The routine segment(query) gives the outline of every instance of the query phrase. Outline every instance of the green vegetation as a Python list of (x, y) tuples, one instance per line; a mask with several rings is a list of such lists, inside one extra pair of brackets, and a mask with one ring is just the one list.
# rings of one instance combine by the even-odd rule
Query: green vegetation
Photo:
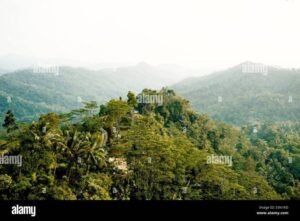
[[(176, 95), (174, 91), (165, 88), (159, 91), (145, 89), (141, 93), (151, 95), (158, 94), (163, 96), (163, 105), (152, 103), (138, 103), (135, 95), (130, 91), (126, 100), (119, 99), (111, 100), (99, 108), (95, 102), (89, 102), (82, 108), (63, 114), (49, 113), (41, 116), (38, 121), (19, 125), (11, 131), (2, 130), (0, 134), (0, 155), (21, 155), (23, 160), (21, 168), (16, 165), (0, 165), (0, 199), (16, 199), (43, 200), (47, 199), (66, 200), (185, 200), (236, 199), (299, 199), (300, 195), (299, 171), (300, 125), (259, 125), (254, 134), (252, 125), (238, 129), (224, 123), (212, 121), (207, 115), (197, 113), (191, 109), (188, 101)], [(232, 157), (232, 166), (219, 163), (208, 164), (207, 160), (210, 155)]]
[[(37, 120), (41, 114), (53, 111), (56, 112), (65, 112), (73, 109), (82, 107), (82, 101), (95, 100), (99, 102), (103, 102), (117, 95), (126, 95), (125, 89), (121, 87), (117, 87), (113, 85), (114, 77), (109, 77), (108, 74), (95, 72), (80, 68), (61, 67), (59, 70), (60, 74), (56, 75), (52, 73), (34, 73), (33, 70), (23, 70), (7, 74), (0, 76), (0, 108), (1, 118), (8, 109), (14, 111), (17, 121), (24, 122), (30, 122), (33, 120)], [(1, 122), (4, 120), (0, 118)]]
[(7, 111), (4, 121), (4, 124), (2, 125), (5, 129), (6, 127), (7, 133), (9, 133), (14, 130), (18, 128), (16, 122), (15, 123), (15, 118), (12, 112), (10, 111), (11, 110)]
[(300, 70), (293, 69), (293, 70), (269, 67), (267, 75), (260, 73), (243, 73), (243, 64), (232, 68), (203, 77), (188, 79), (173, 86), (174, 89), (182, 96), (189, 100), (194, 108), (200, 112), (209, 114), (213, 119), (223, 121), (235, 125), (242, 126), (249, 123), (251, 124), (260, 123), (295, 121), (299, 122), (300, 116), (300, 104), (299, 100), (300, 88)]
[[(82, 101), (88, 101), (93, 100), (99, 103), (103, 103), (118, 96), (126, 97), (128, 90), (138, 92), (147, 87), (156, 88), (160, 88), (170, 82), (165, 76), (168, 72), (160, 68), (142, 63), (135, 66), (117, 68), (116, 70), (110, 69), (104, 69), (95, 71), (82, 68), (60, 67), (58, 73), (37, 73), (32, 69), (19, 70), (9, 74), (0, 75), (0, 121), (3, 122), (3, 116), (7, 110), (12, 110), (18, 122), (30, 122), (38, 119), (40, 115), (50, 112), (54, 112), (58, 113), (65, 112), (82, 107)], [(154, 77), (157, 81), (153, 81)]]

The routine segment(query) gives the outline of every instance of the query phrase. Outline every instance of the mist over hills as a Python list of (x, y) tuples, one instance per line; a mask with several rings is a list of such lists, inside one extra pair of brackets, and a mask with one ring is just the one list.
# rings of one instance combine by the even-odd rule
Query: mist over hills
[[(29, 68), (14, 71), (0, 76), (0, 109), (1, 119), (6, 111), (11, 108), (18, 120), (25, 121), (29, 121), (37, 117), (42, 113), (53, 111), (59, 112), (69, 110), (80, 107), (84, 101), (88, 101), (93, 100), (102, 103), (110, 99), (121, 96), (124, 97), (129, 90), (136, 92), (146, 88), (159, 89), (167, 85), (173, 84), (183, 78), (182, 76), (186, 74), (183, 69), (172, 65), (165, 65), (155, 66), (142, 62), (134, 66), (126, 66), (118, 68), (108, 68), (97, 70), (91, 70), (86, 68), (63, 66), (53, 66), (55, 71), (47, 66), (33, 66)], [(17, 65), (15, 67), (22, 67)]]
[(52, 58), (34, 57), (24, 56), (17, 54), (7, 54), (0, 57), (0, 74), (2, 74), (21, 70), (28, 69), (38, 66), (57, 66), (64, 67), (83, 68), (96, 71), (102, 70), (103, 71), (109, 71), (113, 72), (119, 69), (122, 70), (127, 69), (132, 71), (137, 68), (144, 69), (148, 68), (152, 69), (153, 74), (159, 73), (161, 77), (163, 76), (169, 80), (167, 83), (171, 84), (184, 79), (189, 76), (198, 76), (208, 74), (216, 69), (211, 67), (191, 68), (184, 67), (174, 63), (161, 63), (156, 65), (148, 64), (147, 62), (141, 61), (139, 63), (125, 62), (106, 62), (104, 61), (100, 62), (82, 61), (69, 59), (57, 58)]
[(158, 89), (170, 85), (180, 95), (186, 98), (197, 111), (207, 113), (214, 119), (240, 126), (247, 124), (257, 124), (269, 122), (299, 121), (300, 113), (300, 70), (268, 66), (266, 74), (254, 72), (244, 72), (243, 68), (246, 64), (255, 65), (255, 63), (243, 63), (222, 71), (215, 72), (209, 75), (188, 78), (183, 80), (183, 76), (191, 76), (192, 72), (187, 73), (185, 69), (175, 65), (162, 65), (154, 66), (143, 62), (133, 66), (127, 66), (116, 68), (108, 68), (97, 70), (92, 70), (85, 68), (64, 66), (56, 67), (60, 70), (57, 74), (44, 72), (36, 74), (33, 67), (14, 71), (0, 76), (0, 119), (8, 109), (12, 109), (19, 121), (29, 121), (36, 118), (42, 113), (52, 111), (61, 112), (80, 107), (84, 101), (94, 100), (101, 104), (110, 99), (118, 97), (125, 97), (128, 91), (138, 92), (145, 88)]
[[(162, 199), (171, 200), (207, 200), (224, 199), (229, 200), (270, 199), (299, 199), (300, 188), (299, 177), (299, 162), (300, 124), (287, 125), (263, 124), (255, 132), (252, 125), (247, 125), (240, 128), (221, 122), (215, 121), (202, 112), (210, 113), (216, 120), (223, 120), (236, 125), (247, 123), (259, 123), (265, 120), (282, 121), (298, 121), (299, 108), (297, 96), (299, 92), (299, 70), (292, 70), (269, 68), (267, 74), (253, 73), (244, 73), (241, 65), (200, 78), (188, 79), (173, 86), (185, 97), (190, 96), (191, 102), (178, 95), (171, 88), (164, 88), (159, 90), (147, 89), (128, 94), (128, 90), (135, 91), (141, 88), (161, 87), (171, 80), (163, 78), (158, 70), (142, 62), (136, 66), (110, 70), (93, 71), (83, 68), (61, 67), (51, 73), (36, 73), (36, 69), (25, 69), (0, 76), (0, 100), (2, 115), (10, 108), (5, 117), (3, 127), (0, 131), (0, 153), (22, 153), (25, 160), (21, 178), (18, 171), (0, 167), (2, 174), (0, 178), (8, 185), (1, 189), (0, 199), (9, 199), (108, 200), (158, 200)], [(150, 96), (162, 96), (163, 102), (140, 102), (136, 96), (138, 92)], [(39, 194), (40, 185), (47, 186), (49, 194)], [(198, 114), (189, 103), (198, 105)], [(215, 158), (226, 157), (227, 162), (220, 161)], [(284, 100), (287, 95), (292, 97), (292, 102)], [(36, 121), (23, 124), (20, 121)], [(115, 192), (116, 188), (127, 191)], [(97, 106), (92, 100), (102, 104)], [(66, 114), (52, 113), (62, 111)], [(15, 123), (14, 115), (19, 121)]]
[[(173, 86), (172, 88), (191, 102), (192, 106), (201, 112), (207, 113), (217, 120), (220, 120), (237, 125), (243, 125), (248, 123), (252, 124), (265, 122), (290, 121), (299, 121), (300, 117), (300, 69), (287, 69), (269, 66), (267, 68), (267, 73), (259, 73), (256, 71), (251, 71), (247, 72), (243, 71), (243, 67), (249, 63), (243, 63), (223, 71), (216, 72), (207, 76), (196, 78), (189, 78)], [(255, 63), (250, 63), (250, 65), (255, 65)]]

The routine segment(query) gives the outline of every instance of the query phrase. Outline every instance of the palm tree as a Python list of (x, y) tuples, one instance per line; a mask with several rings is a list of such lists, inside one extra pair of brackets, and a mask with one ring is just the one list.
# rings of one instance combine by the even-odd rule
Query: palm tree
[(78, 164), (81, 164), (78, 159), (83, 160), (82, 164), (86, 166), (87, 170), (87, 174), (89, 171), (91, 166), (95, 166), (99, 168), (105, 165), (105, 155), (106, 155), (105, 151), (102, 147), (102, 133), (96, 133), (92, 134), (89, 132), (80, 132), (76, 130), (74, 131), (67, 130), (63, 133), (66, 138), (66, 144), (61, 146), (60, 147), (60, 151), (66, 158), (70, 160), (68, 171), (68, 176), (69, 178), (74, 167), (78, 168)]
[(87, 146), (84, 157), (83, 157), (88, 165), (88, 169), (87, 172), (89, 172), (90, 166), (90, 165), (94, 165), (98, 167), (99, 168), (105, 166), (105, 158), (106, 152), (102, 147), (103, 139), (103, 135), (100, 133), (96, 133), (92, 134), (88, 133), (89, 146)]

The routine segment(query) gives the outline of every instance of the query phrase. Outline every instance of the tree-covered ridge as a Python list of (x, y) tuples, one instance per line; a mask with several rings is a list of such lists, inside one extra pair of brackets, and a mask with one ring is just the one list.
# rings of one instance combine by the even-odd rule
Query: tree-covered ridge
[[(134, 66), (124, 67), (113, 69), (90, 70), (83, 68), (79, 68), (65, 66), (61, 67), (55, 66), (43, 67), (43, 65), (0, 75), (0, 121), (3, 122), (3, 117), (7, 110), (12, 110), (18, 122), (30, 122), (38, 119), (40, 115), (50, 112), (65, 112), (80, 107), (80, 102), (93, 100), (98, 102), (103, 103), (117, 96), (125, 96), (129, 89), (138, 92), (145, 88), (160, 88), (164, 85), (173, 84), (176, 80), (167, 76), (172, 75), (172, 72), (144, 63), (140, 63)], [(156, 81), (151, 80), (155, 77)]]
[(71, 110), (80, 107), (80, 102), (87, 100), (97, 100), (98, 102), (102, 102), (120, 94), (126, 94), (126, 90), (120, 86), (115, 86), (114, 82), (114, 77), (106, 73), (98, 72), (81, 68), (59, 67), (59, 75), (52, 73), (35, 73), (34, 70), (28, 69), (18, 71), (0, 76), (0, 115), (9, 109), (14, 110), (17, 120), (22, 121), (22, 122), (27, 121), (31, 122), (34, 119), (38, 119), (39, 115), (53, 111), (56, 112), (61, 112)]
[(262, 123), (275, 122), (295, 121), (299, 122), (300, 114), (300, 104), (299, 100), (300, 88), (300, 69), (287, 69), (268, 66), (266, 74), (262, 73), (255, 73), (247, 72), (245, 73), (243, 69), (244, 65), (256, 65), (253, 63), (244, 63), (226, 70), (214, 73), (207, 76), (189, 79), (172, 86), (178, 93), (190, 101), (193, 107), (198, 111), (206, 113), (216, 120), (221, 120), (234, 125), (242, 126), (248, 123), (254, 123), (258, 122)]
[[(0, 144), (0, 156), (22, 155), (22, 166), (0, 164), (0, 199), (17, 199), (96, 200), (172, 200), (189, 199), (198, 200), (221, 199), (295, 199), (300, 197), (299, 174), (299, 150), (300, 144), (299, 127), (269, 125), (261, 126), (253, 133), (253, 127), (245, 127), (240, 130), (226, 124), (211, 120), (208, 116), (192, 111), (188, 101), (176, 95), (174, 91), (165, 88), (160, 91), (145, 89), (137, 97), (130, 91), (125, 101), (122, 98), (111, 100), (99, 108), (95, 102), (86, 103), (84, 107), (65, 114), (58, 115), (52, 112), (42, 116), (39, 120), (30, 124), (23, 124), (1, 133)], [(163, 103), (139, 102), (140, 96), (156, 95), (163, 96)], [(215, 157), (231, 157), (232, 165), (213, 160)], [(12, 128), (8, 122), (6, 128)]]

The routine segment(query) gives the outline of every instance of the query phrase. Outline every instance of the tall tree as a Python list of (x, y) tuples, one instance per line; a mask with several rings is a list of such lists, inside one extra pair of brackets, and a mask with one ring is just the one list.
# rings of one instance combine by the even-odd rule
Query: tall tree
[(133, 92), (129, 91), (127, 95), (127, 101), (128, 105), (133, 107), (134, 108), (138, 107), (137, 106), (137, 100), (135, 94)]
[(14, 130), (18, 128), (17, 124), (16, 124), (14, 115), (11, 110), (8, 110), (5, 116), (4, 123), (4, 124), (2, 125), (5, 129), (6, 127), (7, 133), (9, 133)]

